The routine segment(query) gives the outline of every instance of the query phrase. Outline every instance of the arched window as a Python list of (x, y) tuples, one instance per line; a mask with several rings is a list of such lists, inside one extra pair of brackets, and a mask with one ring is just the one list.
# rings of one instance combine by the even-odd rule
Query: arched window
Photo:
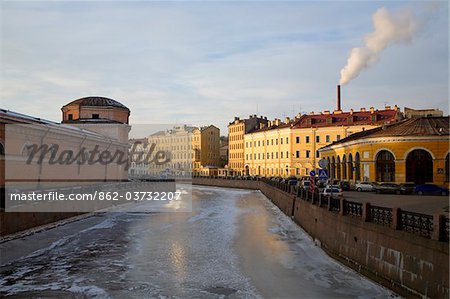
[(428, 151), (421, 149), (417, 149), (410, 152), (407, 157), (406, 162), (406, 182), (413, 182), (417, 184), (421, 184), (429, 182), (433, 182), (433, 160), (431, 155)]
[(348, 174), (349, 180), (353, 180), (353, 158), (351, 152), (348, 157), (348, 170), (349, 170)]
[(360, 163), (360, 155), (358, 151), (355, 155), (355, 177), (356, 181), (360, 181), (361, 180)]
[(339, 180), (341, 180), (341, 161), (339, 156), (337, 156), (337, 160), (336, 165), (337, 173), (336, 178)]
[(342, 160), (342, 174), (343, 180), (346, 180), (347, 178), (347, 163), (346, 156), (344, 153)]
[(386, 150), (382, 150), (377, 154), (376, 159), (376, 181), (381, 182), (394, 182), (395, 180), (395, 159), (392, 153)]

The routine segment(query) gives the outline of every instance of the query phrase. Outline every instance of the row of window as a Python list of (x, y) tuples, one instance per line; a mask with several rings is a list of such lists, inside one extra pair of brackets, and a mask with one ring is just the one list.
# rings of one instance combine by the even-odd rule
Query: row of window
[(229, 147), (229, 149), (233, 150), (234, 149), (241, 149), (243, 148), (243, 144), (241, 143), (239, 143), (235, 144), (237, 143), (231, 144), (230, 142)]
[[(266, 145), (270, 145), (269, 144), (270, 141), (271, 145), (278, 145), (278, 141), (280, 140), (280, 144), (283, 144), (283, 139), (284, 141), (285, 140), (285, 144), (289, 144), (289, 138), (287, 137), (284, 139), (285, 138), (279, 138), (281, 139), (275, 138), (277, 139), (266, 140)], [(259, 140), (257, 141), (253, 141), (253, 147), (264, 145), (264, 141)], [(251, 147), (252, 147), (252, 142), (250, 141), (251, 142), (246, 142), (246, 148)]]
[(229, 156), (230, 154), (230, 159), (243, 159), (243, 153), (230, 153)]
[[(286, 151), (286, 155), (284, 157), (284, 152), (280, 152), (280, 156), (278, 152), (266, 153), (266, 159), (278, 159), (278, 157), (283, 158), (289, 158), (289, 153), (290, 152)], [(259, 160), (264, 159), (264, 154), (262, 153), (257, 153), (259, 154), (254, 153), (252, 157), (252, 154), (246, 154), (246, 160)], [(311, 151), (309, 150), (305, 150), (305, 154), (304, 157), (307, 158), (311, 158)], [(300, 151), (296, 151), (295, 156), (295, 158), (301, 158)], [(320, 154), (319, 151), (316, 151), (316, 155), (315, 153), (316, 158), (320, 158)]]
[(229, 133), (233, 133), (242, 131), (242, 127), (244, 126), (240, 125), (242, 126), (238, 126), (230, 127), (229, 129)]
[[(279, 138), (281, 139), (275, 138), (277, 139), (266, 140), (266, 145), (278, 145), (278, 141), (282, 145), (285, 139), (285, 144), (289, 144), (289, 138), (287, 137), (285, 138)], [(246, 148), (250, 147), (254, 147), (264, 145), (264, 141), (262, 140), (257, 140), (259, 141), (247, 142), (246, 143)], [(330, 144), (331, 140), (331, 139), (330, 135), (326, 135), (325, 138), (325, 142)], [(311, 141), (310, 136), (305, 136), (305, 143), (309, 144)], [(315, 136), (315, 142), (320, 144), (321, 140), (320, 136)], [(295, 140), (297, 144), (301, 143), (301, 139), (298, 135)], [(339, 141), (341, 138), (340, 134), (336, 135), (336, 141)]]

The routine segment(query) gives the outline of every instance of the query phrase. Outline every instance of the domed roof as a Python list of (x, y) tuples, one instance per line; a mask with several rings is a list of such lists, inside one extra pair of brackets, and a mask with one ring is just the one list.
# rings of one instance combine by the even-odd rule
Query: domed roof
[(119, 102), (109, 98), (96, 96), (88, 96), (90, 97), (86, 97), (75, 100), (65, 105), (66, 106), (70, 105), (89, 106), (105, 106), (116, 107), (125, 109), (129, 110), (127, 107)]

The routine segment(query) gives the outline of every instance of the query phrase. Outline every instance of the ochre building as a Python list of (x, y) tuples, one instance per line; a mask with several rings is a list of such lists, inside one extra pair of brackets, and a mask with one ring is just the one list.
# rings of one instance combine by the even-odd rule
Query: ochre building
[(400, 122), (357, 133), (333, 143), (320, 149), (320, 155), (329, 161), (328, 169), (331, 176), (339, 180), (358, 181), (394, 182), (398, 183), (409, 182), (418, 184), (425, 183), (435, 183), (441, 185), (448, 185), (449, 181), (449, 117), (425, 117), (408, 119)]

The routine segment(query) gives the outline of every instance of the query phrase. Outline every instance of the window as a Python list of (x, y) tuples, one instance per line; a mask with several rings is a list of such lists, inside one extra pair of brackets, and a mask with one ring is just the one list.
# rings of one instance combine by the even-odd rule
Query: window
[(310, 158), (310, 150), (306, 150), (306, 158)]
[(260, 141), (258, 141), (258, 146), (260, 146)]
[(283, 144), (283, 138), (280, 138), (280, 144)]
[(320, 154), (318, 150), (316, 152), (316, 158), (319, 158), (320, 156)]
[(278, 144), (278, 139), (275, 139), (276, 143), (277, 146)]
[(281, 158), (283, 158), (283, 152), (279, 153), (281, 154)]
[(316, 136), (316, 143), (320, 143), (320, 136)]
[(336, 139), (338, 142), (341, 138), (342, 137), (338, 134), (336, 138)]
[(99, 119), (99, 114), (92, 114), (92, 119)]
[(308, 136), (306, 136), (306, 143), (309, 143), (310, 141), (310, 137)]
[(278, 160), (278, 152), (276, 152), (276, 157)]
[(272, 138), (271, 143), (272, 146), (274, 144), (274, 140)]
[(73, 120), (73, 114), (68, 114), (68, 120)]
[(326, 135), (326, 142), (329, 143), (330, 141), (330, 136), (328, 135)]
[(296, 138), (296, 143), (299, 144), (300, 142), (300, 138), (298, 135)]
[(296, 151), (296, 158), (300, 158), (300, 151)]
[(289, 158), (289, 153), (290, 152), (286, 151), (286, 158)]
[(287, 136), (286, 138), (286, 144), (290, 143), (289, 142), (289, 138)]
[(269, 145), (269, 141), (268, 139), (266, 144)]

